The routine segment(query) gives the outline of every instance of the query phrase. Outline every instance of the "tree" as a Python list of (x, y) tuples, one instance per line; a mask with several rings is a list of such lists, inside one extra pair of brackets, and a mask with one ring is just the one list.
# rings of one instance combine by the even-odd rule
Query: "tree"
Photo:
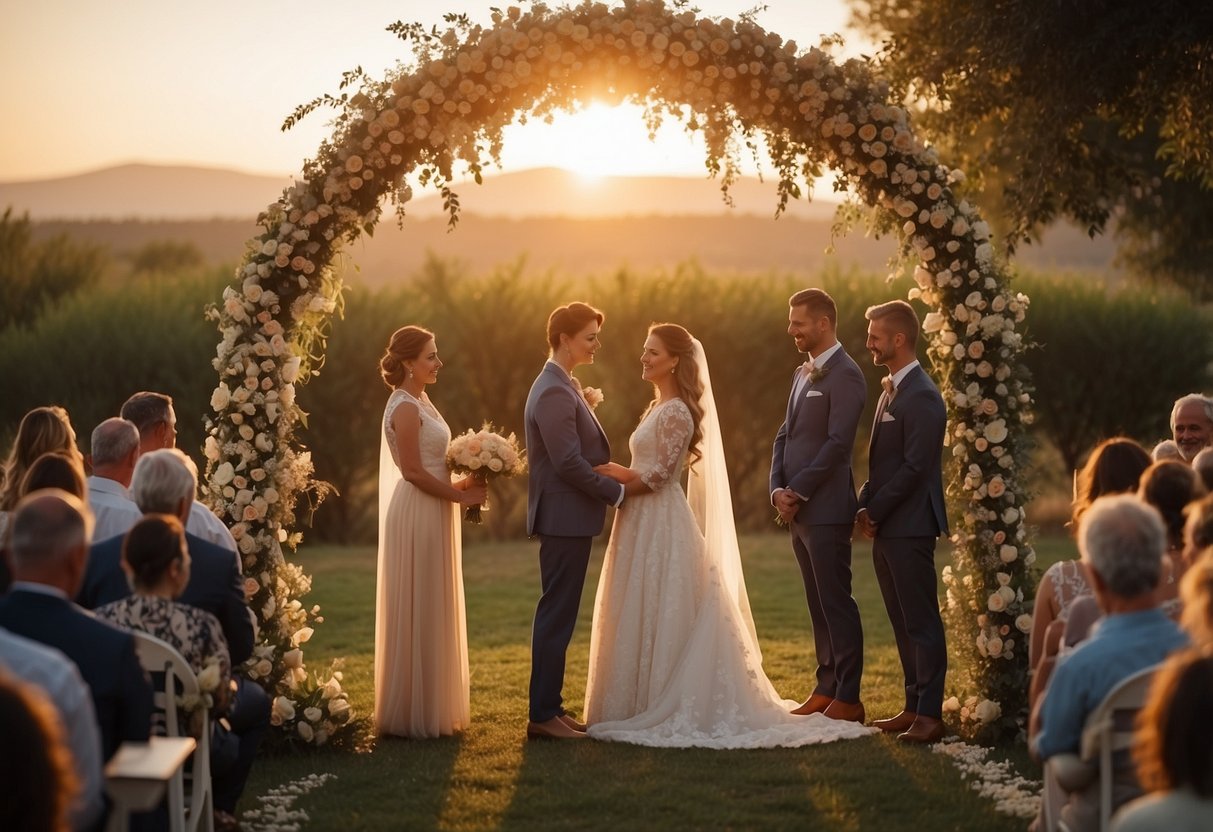
[(73, 240), (62, 234), (39, 243), (34, 242), (31, 222), (27, 213), (18, 218), (13, 216), (13, 209), (9, 206), (0, 217), (0, 292), (5, 300), (0, 305), (0, 331), (19, 323), (28, 324), (58, 299), (97, 283), (107, 267), (108, 257), (103, 248)]
[(1082, 3), (1024, 0), (977, 4), (959, 0), (855, 0), (855, 22), (882, 45), (877, 61), (898, 92), (925, 104), (917, 124), (992, 192), (1001, 191), (1009, 246), (1028, 239), (1054, 219), (1068, 218), (1085, 226), (1090, 234), (1102, 233), (1114, 219), (1123, 262), (1155, 280), (1181, 286), (1202, 300), (1213, 298), (1209, 267), (1213, 253), (1208, 217), (1213, 214), (1213, 112), (1208, 91), (1213, 88), (1213, 7), (1179, 0), (1158, 0), (1146, 6), (1132, 0), (1092, 0)]

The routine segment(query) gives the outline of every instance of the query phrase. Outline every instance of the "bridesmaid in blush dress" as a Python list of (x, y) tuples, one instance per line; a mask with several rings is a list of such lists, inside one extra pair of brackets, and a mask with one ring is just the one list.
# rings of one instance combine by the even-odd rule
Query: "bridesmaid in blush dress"
[(484, 503), (487, 487), (469, 477), (452, 483), (444, 460), (452, 432), (425, 392), (442, 367), (432, 332), (413, 325), (396, 330), (380, 363), (381, 375), (392, 390), (385, 409), (380, 459), (379, 526), (375, 645), (375, 722), (378, 733), (417, 738), (454, 734), (468, 725), (470, 708), (468, 659), (458, 506)]

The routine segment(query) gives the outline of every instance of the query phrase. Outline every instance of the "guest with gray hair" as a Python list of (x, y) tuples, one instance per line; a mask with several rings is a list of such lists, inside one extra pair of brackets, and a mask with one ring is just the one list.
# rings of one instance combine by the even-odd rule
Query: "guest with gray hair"
[(152, 712), (152, 689), (136, 655), (133, 636), (82, 611), (69, 600), (79, 588), (87, 560), (92, 518), (87, 505), (72, 495), (54, 488), (30, 493), (19, 503), (13, 519), (10, 558), (15, 580), (9, 594), (0, 600), (0, 627), (60, 651), (73, 662), (88, 685), (101, 736), (102, 760), (109, 760), (123, 741), (147, 742)]
[(137, 426), (126, 420), (117, 417), (104, 420), (93, 430), (90, 443), (90, 455), (93, 475), (87, 478), (88, 502), (95, 517), (94, 540), (102, 540), (125, 533), (141, 518), (142, 514), (132, 500), (128, 490), (135, 465), (140, 453), (140, 441)]
[[(152, 391), (142, 391), (131, 395), (121, 408), (121, 416), (133, 422), (138, 428), (141, 440), (141, 452), (145, 454), (155, 450), (176, 449), (177, 421), (172, 398), (166, 394)], [(224, 521), (202, 502), (194, 498), (186, 527), (187, 532), (216, 544), (233, 552), (238, 551), (236, 542)]]
[(1193, 468), (1200, 478), (1207, 492), (1213, 493), (1213, 448), (1205, 448), (1198, 452), (1191, 462)]
[[(1162, 570), (1162, 557), (1167, 547), (1167, 530), (1158, 511), (1135, 496), (1121, 495), (1098, 498), (1081, 518), (1078, 534), (1079, 548), (1097, 601), (1105, 616), (1092, 636), (1059, 660), (1043, 698), (1038, 703), (1030, 728), (1030, 745), (1041, 761), (1059, 754), (1078, 753), (1084, 724), (1092, 709), (1125, 678), (1157, 664), (1187, 643), (1187, 637), (1157, 605), (1155, 594)], [(1098, 815), (1098, 780), (1091, 789), (1073, 793), (1060, 815), (1069, 830), (1096, 828)], [(1113, 759), (1114, 802), (1117, 806), (1140, 794), (1127, 754)]]
[(1213, 399), (1197, 393), (1192, 393), (1179, 398), (1174, 404), (1171, 414), (1170, 423), (1174, 440), (1178, 447), (1183, 460), (1190, 463), (1199, 452), (1213, 443)]
[(1151, 456), (1154, 462), (1173, 460), (1183, 460), (1178, 446), (1173, 439), (1164, 439), (1155, 444), (1151, 452)]
[[(232, 665), (237, 666), (251, 655), (255, 634), (252, 614), (245, 601), (244, 586), (237, 554), (191, 533), (187, 529), (186, 541), (191, 560), (190, 579), (179, 601), (209, 612), (219, 619), (229, 647)], [(141, 514), (167, 514), (177, 517), (185, 524), (190, 515), (196, 489), (196, 471), (191, 460), (179, 449), (153, 450), (140, 457), (131, 480), (131, 494)], [(91, 548), (86, 575), (75, 600), (90, 610), (128, 597), (132, 590), (121, 565), (123, 535), (96, 542)]]

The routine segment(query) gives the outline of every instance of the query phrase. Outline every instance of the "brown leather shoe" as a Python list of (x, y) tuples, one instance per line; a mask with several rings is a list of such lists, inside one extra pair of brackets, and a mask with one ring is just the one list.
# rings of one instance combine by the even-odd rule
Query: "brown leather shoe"
[(569, 727), (560, 717), (554, 717), (542, 723), (528, 722), (527, 729), (527, 736), (528, 740), (544, 739), (567, 740), (586, 739), (586, 734)]
[(909, 729), (904, 733), (897, 736), (899, 740), (910, 743), (927, 744), (936, 742), (944, 737), (946, 729), (941, 720), (929, 717), (918, 715)]
[(834, 701), (832, 697), (821, 694), (814, 693), (802, 705), (797, 708), (792, 710), (791, 713), (797, 715), (806, 715), (823, 711)]
[(831, 719), (864, 723), (866, 716), (865, 709), (862, 703), (848, 703), (836, 699), (824, 710), (823, 715)]
[(557, 718), (567, 726), (576, 731), (584, 733), (586, 730), (586, 724), (578, 721), (568, 714), (562, 714)]
[(899, 734), (908, 730), (913, 724), (917, 717), (915, 713), (907, 710), (903, 710), (895, 716), (887, 719), (874, 720), (872, 726), (877, 728), (882, 731), (886, 732)]

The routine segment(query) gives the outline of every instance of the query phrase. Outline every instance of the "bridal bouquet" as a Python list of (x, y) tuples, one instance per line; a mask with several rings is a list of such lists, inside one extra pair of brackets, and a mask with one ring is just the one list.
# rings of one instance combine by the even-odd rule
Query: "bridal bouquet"
[[(492, 424), (486, 422), (479, 431), (469, 430), (455, 437), (449, 445), (446, 459), (448, 467), (454, 473), (473, 476), (481, 480), (499, 476), (509, 477), (518, 475), (526, 471), (526, 464), (514, 433), (504, 436), (496, 432)], [(481, 512), (487, 505), (468, 506), (464, 519), (477, 524), (482, 522)]]

